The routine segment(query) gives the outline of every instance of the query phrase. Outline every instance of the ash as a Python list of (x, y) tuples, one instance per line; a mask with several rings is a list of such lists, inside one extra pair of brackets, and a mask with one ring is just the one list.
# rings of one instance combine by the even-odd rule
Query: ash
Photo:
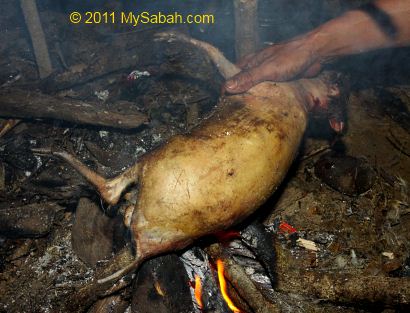
[(71, 246), (71, 215), (63, 220), (61, 225), (54, 230), (50, 237), (50, 243), (43, 249), (33, 250), (18, 268), (18, 270), (12, 269), (2, 275), (9, 285), (8, 292), (4, 294), (0, 310), (7, 312), (17, 312), (17, 307), (19, 312), (59, 312), (59, 303), (65, 296), (70, 294), (81, 285), (91, 280), (93, 275), (93, 270), (86, 267), (84, 263), (78, 259)]

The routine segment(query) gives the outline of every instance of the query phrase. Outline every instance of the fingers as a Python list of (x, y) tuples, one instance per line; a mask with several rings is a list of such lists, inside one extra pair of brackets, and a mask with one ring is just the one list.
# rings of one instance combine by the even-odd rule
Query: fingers
[(317, 75), (321, 69), (320, 61), (311, 46), (300, 40), (296, 40), (288, 43), (273, 45), (257, 53), (249, 55), (243, 58), (238, 64), (242, 69), (242, 72), (236, 75), (227, 81), (224, 86), (225, 91), (232, 94), (241, 93), (246, 91), (255, 85), (266, 80), (281, 82), (303, 77), (312, 77)]
[(265, 63), (262, 63), (260, 66), (252, 68), (248, 70), (245, 70), (241, 72), (225, 82), (224, 89), (229, 93), (233, 94), (242, 93), (248, 90), (255, 85), (263, 81), (270, 80), (275, 80), (275, 73), (271, 70), (270, 70), (269, 66), (265, 66)]
[(249, 72), (245, 71), (243, 71), (225, 82), (224, 87), (223, 87), (225, 91), (231, 94), (235, 94), (244, 92), (251, 88), (255, 83), (253, 78), (252, 77)]
[(279, 62), (277, 67), (275, 62), (276, 56), (280, 56), (280, 53), (287, 45), (277, 44), (279, 45), (273, 45), (266, 48), (257, 53), (250, 54), (241, 59), (237, 64), (243, 71), (228, 80), (222, 88), (227, 92), (233, 94), (244, 92), (260, 82), (267, 80), (274, 80), (281, 81), (285, 80), (281, 76), (281, 70), (282, 66)]

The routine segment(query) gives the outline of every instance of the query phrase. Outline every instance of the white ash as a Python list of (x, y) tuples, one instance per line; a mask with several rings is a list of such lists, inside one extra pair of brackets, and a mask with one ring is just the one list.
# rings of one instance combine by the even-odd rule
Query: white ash
[(238, 255), (250, 258), (255, 259), (255, 257), (253, 253), (239, 240), (234, 240), (229, 243), (229, 249), (234, 255)]
[[(272, 288), (270, 280), (265, 271), (263, 267), (259, 262), (255, 256), (252, 251), (251, 251), (239, 240), (234, 240), (229, 244), (228, 248), (237, 263), (243, 267), (245, 271), (253, 281), (263, 286), (263, 288), (270, 290)], [(271, 253), (274, 253), (273, 249)]]
[(313, 241), (319, 244), (325, 245), (329, 245), (330, 244), (335, 240), (336, 236), (333, 234), (325, 232), (316, 232), (318, 233), (313, 232), (309, 232), (309, 237), (308, 239)]
[(100, 138), (104, 138), (108, 137), (109, 133), (108, 131), (104, 131), (100, 130), (99, 133)]
[(74, 281), (80, 280), (89, 281), (92, 277), (93, 272), (91, 269), (84, 273), (74, 273), (70, 272), (70, 268), (76, 268), (76, 263), (82, 263), (77, 257), (71, 246), (71, 233), (67, 233), (66, 237), (58, 238), (54, 244), (48, 247), (44, 254), (32, 265), (32, 269), (39, 275), (44, 274), (45, 270), (50, 275), (57, 273), (62, 273), (55, 279), (56, 287), (63, 284), (64, 285), (70, 285), (73, 279)]
[(142, 77), (148, 77), (152, 75), (147, 71), (143, 71), (135, 70), (128, 75), (128, 79), (131, 80), (136, 80)]
[(242, 266), (252, 281), (259, 284), (263, 286), (264, 289), (271, 290), (272, 288), (271, 283), (269, 278), (266, 274), (265, 270), (261, 264), (257, 261), (256, 260), (241, 256), (234, 256), (234, 259), (238, 265)]
[(135, 150), (135, 154), (138, 156), (146, 153), (146, 149), (140, 146), (137, 146)]
[(38, 170), (43, 164), (41, 157), (37, 155), (34, 155), (34, 157), (36, 160), (36, 166), (35, 170)]
[(94, 94), (98, 99), (104, 102), (109, 98), (109, 92), (108, 90), (105, 90), (101, 91), (95, 91)]
[[(60, 299), (68, 295), (79, 286), (90, 281), (93, 277), (93, 271), (77, 258), (71, 246), (71, 229), (70, 221), (67, 219), (62, 221), (62, 225), (54, 230), (50, 236), (52, 239), (45, 251), (40, 255), (35, 252), (31, 252), (24, 261), (24, 263), (14, 275), (21, 276), (25, 285), (18, 297), (19, 305), (24, 311), (31, 306), (32, 297), (42, 296), (42, 302), (37, 304), (36, 312), (55, 312), (59, 310), (54, 306)], [(14, 299), (9, 299), (8, 302), (1, 303), (0, 310), (10, 311), (7, 308), (12, 304)], [(33, 287), (39, 284), (47, 286), (47, 292)], [(32, 294), (27, 294), (26, 290), (32, 290)]]
[(161, 134), (153, 134), (152, 140), (153, 144), (154, 144), (158, 143), (162, 141), (162, 137)]
[(335, 259), (335, 261), (334, 261), (336, 269), (343, 269), (347, 266), (348, 262), (346, 258), (342, 255), (338, 255)]

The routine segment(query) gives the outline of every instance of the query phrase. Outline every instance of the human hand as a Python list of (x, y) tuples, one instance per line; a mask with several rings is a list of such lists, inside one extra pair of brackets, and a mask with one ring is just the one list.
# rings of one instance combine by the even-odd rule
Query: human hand
[(311, 35), (306, 35), (288, 42), (272, 45), (254, 54), (249, 55), (244, 58), (237, 64), (243, 71), (226, 81), (224, 88), (226, 92), (233, 94), (245, 92), (253, 86), (263, 81), (286, 81), (303, 77), (312, 77), (317, 75), (321, 69), (321, 64), (323, 61), (319, 54)]

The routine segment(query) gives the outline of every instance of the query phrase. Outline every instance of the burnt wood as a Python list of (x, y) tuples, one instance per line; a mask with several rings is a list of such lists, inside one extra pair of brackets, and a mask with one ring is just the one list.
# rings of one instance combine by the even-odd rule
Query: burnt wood
[(9, 89), (0, 91), (0, 117), (7, 117), (29, 119), (53, 119), (66, 121), (71, 123), (104, 127), (127, 129), (137, 128), (149, 120), (146, 115), (131, 107), (131, 105), (126, 108), (118, 108), (116, 104), (109, 105), (99, 102), (84, 101), (47, 95), (37, 91), (31, 91), (19, 89)]
[(275, 266), (276, 262), (276, 258), (273, 235), (266, 231), (265, 227), (259, 222), (254, 222), (243, 230), (241, 233), (241, 239), (252, 251), (261, 263), (265, 269), (271, 281), (273, 287), (275, 286), (277, 278), (276, 277), (276, 271)]
[(139, 271), (134, 286), (132, 302), (132, 313), (189, 313), (194, 311), (191, 294), (189, 288), (189, 279), (183, 264), (177, 255), (172, 254), (161, 256), (145, 262)]

